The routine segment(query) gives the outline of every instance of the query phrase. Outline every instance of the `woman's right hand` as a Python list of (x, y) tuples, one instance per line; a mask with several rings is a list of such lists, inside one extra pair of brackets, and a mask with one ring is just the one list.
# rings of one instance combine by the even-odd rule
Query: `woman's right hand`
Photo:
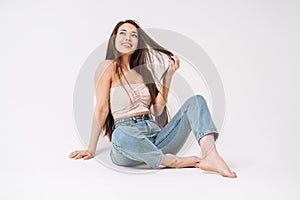
[(77, 159), (81, 159), (81, 158), (85, 160), (87, 160), (93, 158), (94, 156), (90, 151), (86, 150), (77, 150), (72, 152), (71, 152), (69, 156), (69, 158), (71, 158), (76, 160)]

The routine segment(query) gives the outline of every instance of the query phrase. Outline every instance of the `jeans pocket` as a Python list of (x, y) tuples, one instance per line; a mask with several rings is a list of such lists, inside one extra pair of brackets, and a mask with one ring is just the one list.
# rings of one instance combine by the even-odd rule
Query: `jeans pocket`
[(160, 132), (161, 130), (161, 129), (157, 123), (153, 120), (148, 120), (147, 122), (150, 129), (150, 132)]

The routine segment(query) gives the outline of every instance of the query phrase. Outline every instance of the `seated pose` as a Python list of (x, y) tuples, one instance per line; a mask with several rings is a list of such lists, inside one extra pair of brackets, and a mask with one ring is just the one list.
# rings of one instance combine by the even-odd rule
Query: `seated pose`
[[(151, 168), (157, 168), (161, 165), (172, 168), (194, 167), (207, 171), (216, 172), (223, 176), (233, 178), (237, 177), (236, 173), (232, 171), (218, 153), (215, 144), (219, 134), (211, 117), (206, 101), (201, 95), (192, 96), (183, 104), (173, 118), (169, 120), (166, 105), (170, 86), (173, 75), (180, 65), (179, 58), (153, 40), (134, 20), (126, 20), (118, 23), (113, 30), (109, 40), (105, 60), (100, 63), (95, 76), (95, 87), (96, 103), (91, 135), (88, 149), (73, 151), (69, 157), (75, 159), (89, 159), (94, 157), (99, 136), (102, 131), (112, 143), (110, 154), (112, 162), (117, 165), (130, 167), (146, 163)], [(203, 157), (194, 156), (180, 157), (176, 155), (192, 131), (201, 148)], [(169, 61), (166, 69), (161, 70), (165, 65), (166, 57)], [(157, 72), (162, 72), (161, 76), (157, 78)]]

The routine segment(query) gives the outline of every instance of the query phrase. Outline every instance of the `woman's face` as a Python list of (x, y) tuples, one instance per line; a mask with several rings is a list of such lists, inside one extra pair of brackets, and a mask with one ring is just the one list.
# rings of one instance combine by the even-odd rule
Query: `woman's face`
[(131, 54), (137, 49), (138, 43), (138, 33), (137, 28), (133, 25), (129, 23), (124, 23), (126, 24), (121, 25), (118, 30), (117, 33), (115, 40), (115, 48), (122, 54)]

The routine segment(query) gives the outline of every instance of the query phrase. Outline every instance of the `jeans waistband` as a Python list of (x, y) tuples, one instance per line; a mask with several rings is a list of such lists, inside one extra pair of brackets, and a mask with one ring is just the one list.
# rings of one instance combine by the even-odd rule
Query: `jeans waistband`
[(152, 121), (153, 118), (151, 114), (145, 114), (141, 115), (132, 117), (128, 117), (128, 118), (121, 119), (114, 123), (116, 124), (113, 125), (116, 125), (120, 123), (132, 121), (136, 123), (136, 122), (140, 121), (149, 120), (151, 119)]

